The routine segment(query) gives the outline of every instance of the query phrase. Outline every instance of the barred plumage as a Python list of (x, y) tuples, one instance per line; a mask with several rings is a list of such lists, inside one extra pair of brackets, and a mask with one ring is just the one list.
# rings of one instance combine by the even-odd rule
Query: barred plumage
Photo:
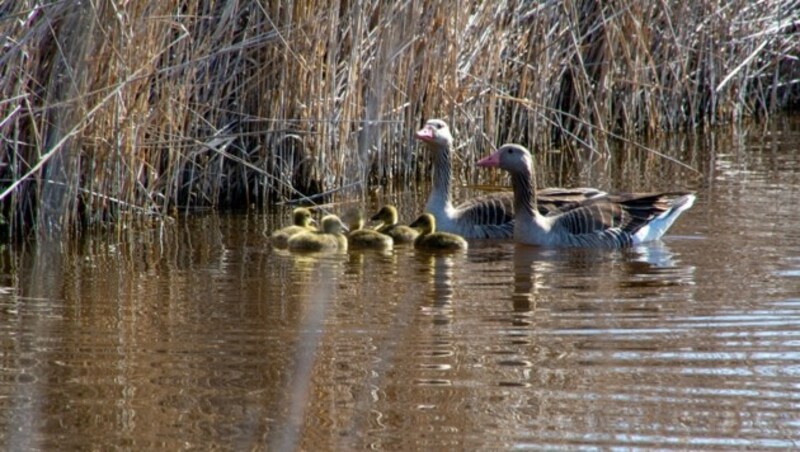
[[(466, 238), (512, 238), (514, 229), (514, 197), (512, 192), (497, 193), (471, 199), (456, 207), (452, 204), (450, 195), (452, 136), (446, 123), (438, 119), (431, 119), (415, 136), (422, 141), (433, 154), (433, 187), (424, 210), (434, 216), (439, 230), (458, 234)], [(594, 197), (605, 195), (602, 191), (595, 189), (576, 188), (570, 189), (555, 188), (541, 190), (541, 201), (537, 208), (544, 214), (564, 208)]]
[(550, 246), (600, 247), (620, 248), (660, 238), (682, 212), (691, 207), (695, 199), (695, 194), (687, 192), (674, 192), (639, 194), (603, 195), (580, 201), (543, 215), (537, 208), (537, 194), (534, 188), (532, 161), (529, 151), (520, 145), (507, 144), (491, 155), (479, 161), (478, 166), (498, 167), (511, 173), (514, 192), (515, 223), (514, 236), (517, 241), (528, 244)]

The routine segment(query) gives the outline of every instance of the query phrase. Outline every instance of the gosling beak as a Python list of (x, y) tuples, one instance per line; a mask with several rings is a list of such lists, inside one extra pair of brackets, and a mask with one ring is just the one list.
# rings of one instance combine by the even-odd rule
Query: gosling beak
[(384, 221), (383, 221), (379, 219), (380, 215), (377, 213), (375, 214), (369, 218), (368, 225), (374, 228), (378, 228), (384, 224)]

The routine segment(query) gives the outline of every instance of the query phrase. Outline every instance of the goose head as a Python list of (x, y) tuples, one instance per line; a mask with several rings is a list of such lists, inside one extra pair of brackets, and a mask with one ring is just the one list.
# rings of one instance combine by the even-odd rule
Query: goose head
[(370, 218), (371, 221), (380, 222), (385, 225), (392, 225), (397, 223), (398, 219), (398, 213), (395, 207), (390, 205), (384, 206), (376, 213)]
[(302, 207), (298, 207), (293, 210), (292, 215), (293, 221), (293, 225), (308, 228), (310, 225), (315, 223), (311, 213), (307, 208)]
[(343, 232), (348, 230), (347, 226), (343, 223), (339, 217), (335, 215), (328, 215), (323, 218), (321, 222), (322, 226), (322, 231), (327, 234), (340, 234)]
[(515, 144), (505, 144), (492, 154), (478, 161), (477, 165), (483, 167), (496, 167), (507, 171), (516, 173), (525, 170), (530, 171), (532, 164), (532, 158), (530, 152), (523, 146)]
[(435, 232), (435, 218), (429, 213), (425, 213), (420, 216), (412, 223), (408, 226), (419, 230), (421, 235), (426, 235)]
[(431, 119), (426, 122), (424, 127), (415, 133), (415, 137), (423, 142), (429, 147), (448, 148), (452, 145), (453, 139), (448, 125), (442, 119)]

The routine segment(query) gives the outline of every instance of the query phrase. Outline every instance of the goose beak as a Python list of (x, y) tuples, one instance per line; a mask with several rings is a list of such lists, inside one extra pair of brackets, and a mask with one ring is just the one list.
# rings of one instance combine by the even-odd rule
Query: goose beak
[(490, 155), (481, 159), (477, 163), (477, 165), (483, 167), (498, 167), (500, 162), (500, 152), (498, 151)]
[(415, 137), (420, 140), (425, 141), (432, 141), (434, 138), (434, 134), (432, 129), (430, 126), (426, 126), (421, 129), (415, 133)]

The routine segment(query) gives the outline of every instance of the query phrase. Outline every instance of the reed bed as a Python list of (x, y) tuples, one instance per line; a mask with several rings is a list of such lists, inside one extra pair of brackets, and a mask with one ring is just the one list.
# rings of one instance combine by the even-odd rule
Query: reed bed
[(609, 153), (609, 136), (631, 139), (661, 132), (734, 122), (796, 106), (799, 97), (800, 1), (703, 0), (696, 2), (571, 0), (535, 2), (328, 0), (273, 1), (45, 1), (6, 2), (0, 8), (0, 92), (0, 138), (1, 220), (6, 238), (33, 231), (70, 233), (92, 225), (123, 225), (146, 218), (162, 218), (174, 210), (259, 206), (321, 194), (360, 197), (374, 187), (401, 187), (427, 178), (425, 160), (416, 157), (412, 133), (429, 117), (445, 118), (456, 132), (460, 178), (476, 180), (471, 162), (497, 144), (514, 140), (540, 150), (563, 146), (571, 160)]

